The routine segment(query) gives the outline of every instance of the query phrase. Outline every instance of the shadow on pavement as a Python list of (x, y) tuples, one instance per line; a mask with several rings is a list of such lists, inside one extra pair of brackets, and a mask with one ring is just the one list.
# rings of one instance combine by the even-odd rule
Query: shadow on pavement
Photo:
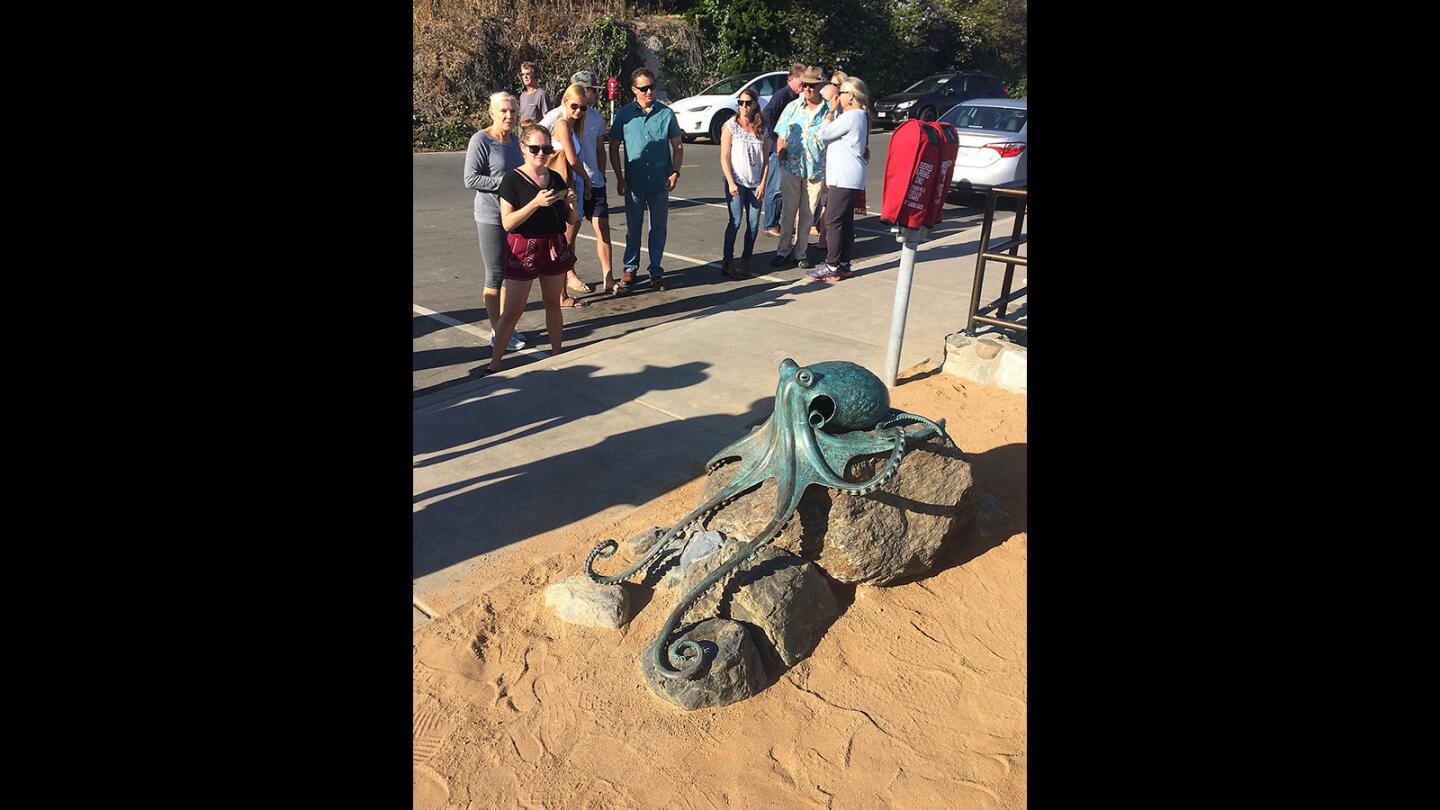
[[(755, 400), (746, 412), (677, 420), (659, 416), (654, 426), (611, 434), (603, 414), (640, 398), (650, 391), (682, 389), (704, 380), (706, 364), (698, 362), (594, 379), (596, 367), (584, 365), (534, 371), (472, 393), (471, 399), (415, 415), (412, 455), (439, 454), (413, 463), (416, 470), (452, 461), (519, 440), (533, 460), (487, 471), (414, 495), (414, 502), (423, 503), (412, 518), (412, 578), (418, 578), (479, 555), (587, 518), (618, 504), (639, 505), (702, 474), (704, 461), (768, 414), (773, 402), (770, 397)], [(553, 428), (592, 416), (593, 443), (575, 448), (577, 433), (572, 429), (560, 437), (545, 434)]]

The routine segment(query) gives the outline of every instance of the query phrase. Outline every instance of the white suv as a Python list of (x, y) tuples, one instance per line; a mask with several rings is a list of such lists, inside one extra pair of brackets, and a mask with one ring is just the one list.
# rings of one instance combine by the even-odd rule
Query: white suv
[(738, 108), (737, 99), (740, 91), (749, 89), (757, 95), (762, 110), (772, 94), (785, 85), (789, 71), (741, 74), (724, 79), (693, 96), (667, 103), (684, 132), (686, 141), (703, 134), (718, 144), (723, 124), (737, 113)]

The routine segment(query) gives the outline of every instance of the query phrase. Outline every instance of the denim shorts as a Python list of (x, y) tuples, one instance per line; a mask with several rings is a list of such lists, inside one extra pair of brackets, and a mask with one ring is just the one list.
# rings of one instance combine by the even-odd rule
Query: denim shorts
[(583, 202), (583, 216), (587, 219), (597, 218), (608, 219), (608, 204), (605, 185), (593, 189), (593, 196)]

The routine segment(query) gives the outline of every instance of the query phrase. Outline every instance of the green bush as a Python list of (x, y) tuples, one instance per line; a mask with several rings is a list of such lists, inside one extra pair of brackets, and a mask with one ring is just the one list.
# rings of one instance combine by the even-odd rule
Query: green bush
[(951, 69), (991, 72), (1008, 86), (1020, 84), (1025, 77), (1026, 0), (833, 0), (820, 15), (813, 4), (794, 0), (694, 0), (684, 3), (686, 18), (697, 26), (710, 75), (701, 78), (707, 82), (740, 72), (785, 69), (793, 62), (841, 69), (865, 79), (874, 98), (897, 92), (924, 75)]

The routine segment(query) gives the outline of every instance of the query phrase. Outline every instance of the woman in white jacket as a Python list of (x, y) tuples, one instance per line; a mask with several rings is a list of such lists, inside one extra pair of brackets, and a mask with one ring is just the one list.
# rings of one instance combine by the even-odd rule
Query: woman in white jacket
[(827, 188), (823, 214), (827, 252), (826, 260), (807, 273), (809, 277), (822, 281), (833, 282), (853, 275), (850, 268), (854, 239), (854, 203), (856, 197), (864, 188), (868, 158), (868, 112), (870, 101), (867, 85), (859, 78), (847, 76), (842, 83), (837, 97), (838, 103), (832, 107), (817, 135), (826, 146), (825, 173)]

